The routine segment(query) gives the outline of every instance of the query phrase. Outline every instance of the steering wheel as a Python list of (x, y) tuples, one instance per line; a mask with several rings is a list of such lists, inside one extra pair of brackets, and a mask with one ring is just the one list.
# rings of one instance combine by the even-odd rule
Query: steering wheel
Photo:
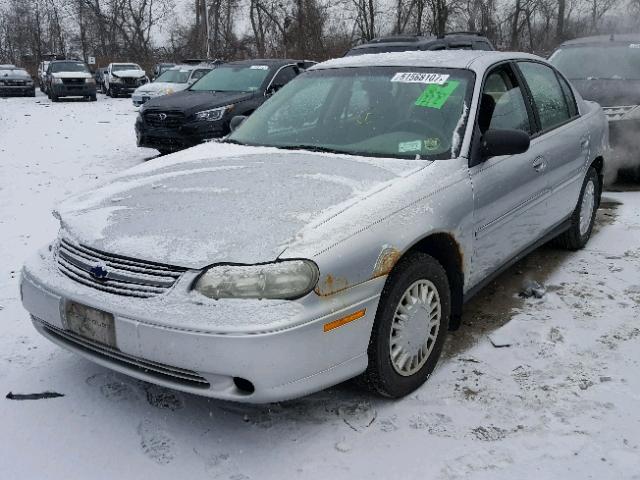
[(389, 129), (390, 132), (395, 132), (404, 131), (419, 134), (422, 139), (438, 138), (442, 147), (450, 148), (451, 140), (451, 135), (446, 135), (442, 128), (431, 123), (416, 119), (403, 119), (392, 125)]

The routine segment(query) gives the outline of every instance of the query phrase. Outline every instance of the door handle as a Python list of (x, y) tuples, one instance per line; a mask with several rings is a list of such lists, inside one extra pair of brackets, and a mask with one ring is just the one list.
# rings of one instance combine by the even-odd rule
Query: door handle
[(538, 172), (543, 172), (546, 168), (547, 165), (545, 160), (543, 156), (540, 156), (536, 157), (532, 164), (532, 167)]

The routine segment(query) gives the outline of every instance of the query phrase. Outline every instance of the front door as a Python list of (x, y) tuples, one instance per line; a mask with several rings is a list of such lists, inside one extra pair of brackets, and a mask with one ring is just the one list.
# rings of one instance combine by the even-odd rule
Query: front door
[[(528, 151), (522, 154), (489, 158), (470, 168), (470, 174), (474, 196), (474, 251), (470, 283), (478, 283), (541, 236), (545, 228), (546, 202), (549, 193), (545, 175), (547, 165), (542, 146), (534, 141)], [(490, 71), (484, 82), (481, 99), (482, 104), (477, 121), (478, 132), (482, 134), (490, 129), (519, 129), (534, 136), (536, 129), (531, 109), (525, 101), (525, 89), (521, 87), (519, 80), (510, 64), (502, 64)]]

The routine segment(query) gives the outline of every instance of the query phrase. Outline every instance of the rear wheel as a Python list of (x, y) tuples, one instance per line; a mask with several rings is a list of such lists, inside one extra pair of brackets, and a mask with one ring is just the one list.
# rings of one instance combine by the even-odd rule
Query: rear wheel
[(583, 248), (590, 238), (593, 228), (598, 207), (599, 207), (601, 190), (600, 179), (596, 170), (592, 166), (587, 172), (580, 194), (578, 203), (571, 217), (571, 224), (570, 228), (557, 237), (553, 242), (558, 246), (570, 250), (577, 250)]
[(429, 378), (438, 361), (449, 324), (451, 305), (449, 282), (445, 271), (440, 263), (429, 255), (416, 252), (407, 256), (397, 264), (387, 280), (381, 296), (368, 348), (369, 364), (363, 380), (370, 389), (384, 396), (395, 398), (405, 396), (419, 387)]

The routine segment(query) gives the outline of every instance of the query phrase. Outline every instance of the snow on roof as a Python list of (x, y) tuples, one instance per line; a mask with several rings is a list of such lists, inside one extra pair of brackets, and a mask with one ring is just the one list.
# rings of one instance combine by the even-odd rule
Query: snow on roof
[(479, 71), (496, 62), (511, 59), (532, 59), (543, 60), (542, 58), (534, 55), (518, 52), (504, 52), (473, 50), (443, 50), (441, 51), (412, 51), (369, 54), (345, 57), (329, 60), (314, 66), (310, 70), (334, 68), (362, 67), (373, 66), (404, 66), (454, 68), (471, 68)]

